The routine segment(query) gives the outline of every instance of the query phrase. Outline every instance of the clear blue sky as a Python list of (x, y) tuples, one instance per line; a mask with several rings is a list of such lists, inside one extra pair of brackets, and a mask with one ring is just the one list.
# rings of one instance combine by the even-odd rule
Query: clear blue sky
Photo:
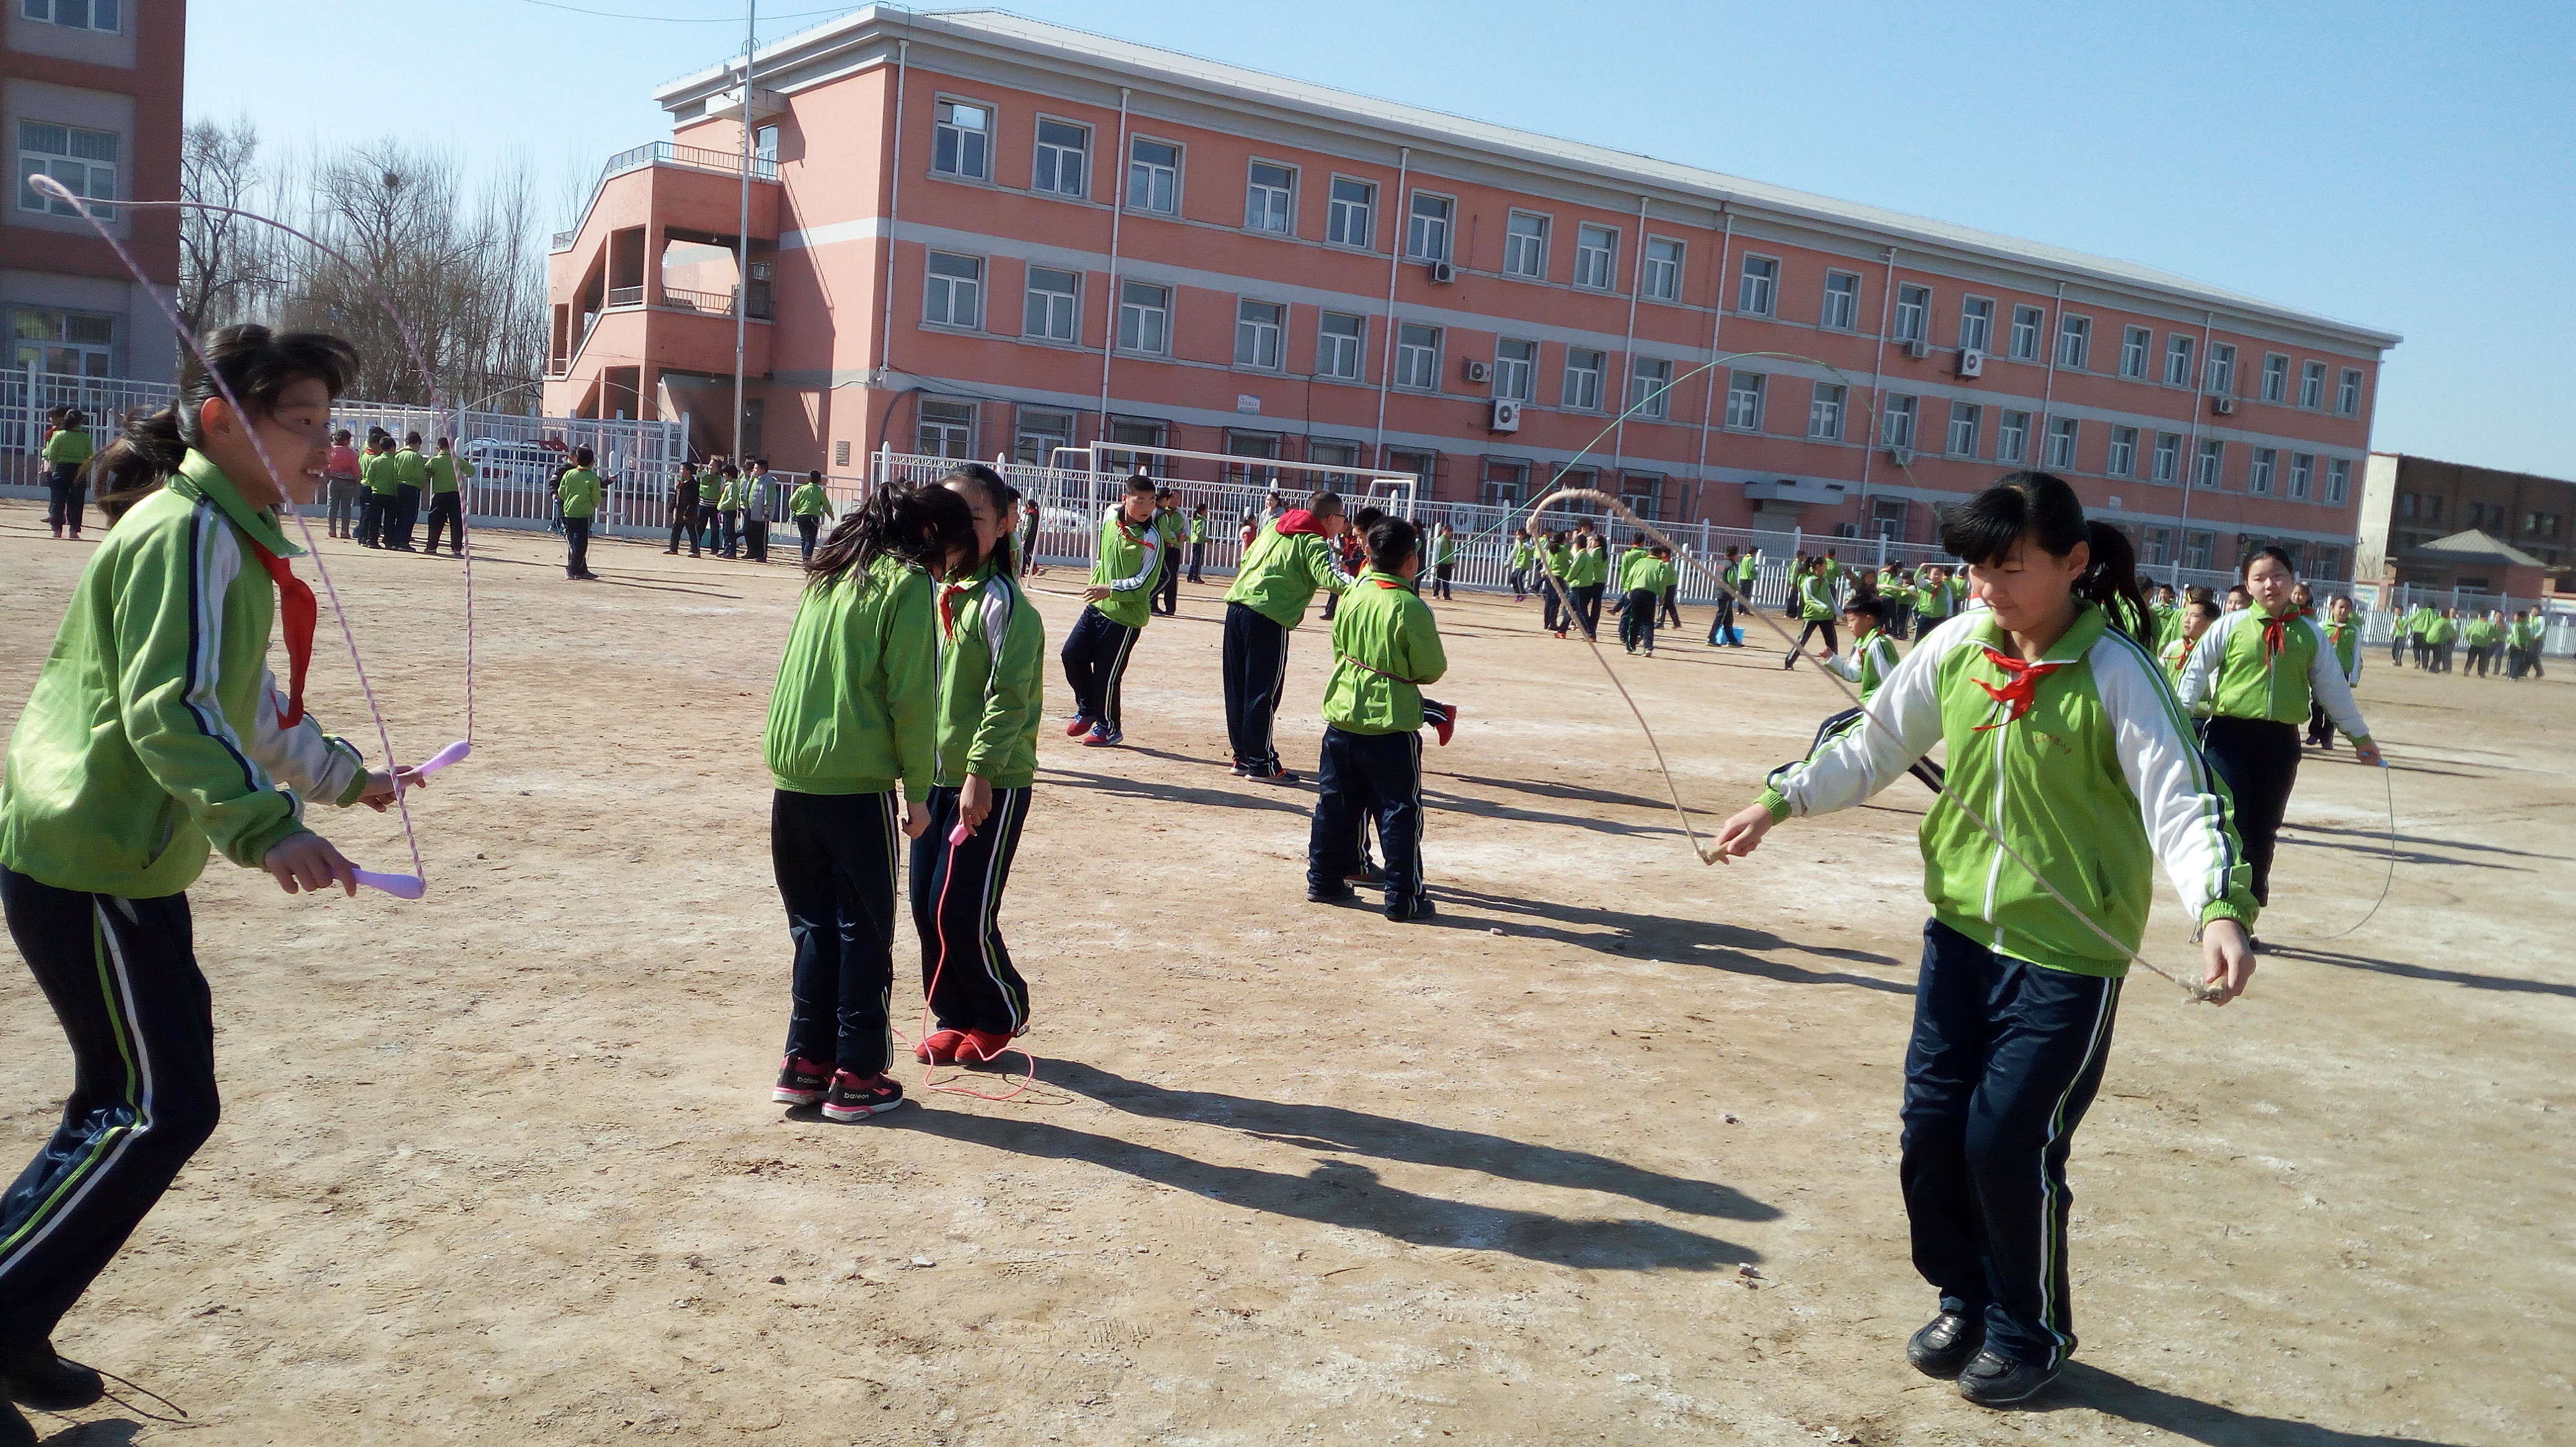
[[(2576, 7), (2554, 0), (2515, 4), (1990, 4), (1978, 7), (1672, 0), (1577, 8), (1518, 0), (1316, 0), (1262, 9), (1157, 0), (1016, 0), (1019, 13), (1249, 67), (2121, 258), (2404, 335), (2386, 368), (2373, 446), (2576, 479), (2576, 275)], [(384, 135), (456, 146), (477, 166), (527, 157), (550, 197), (614, 151), (668, 134), (650, 87), (713, 62), (741, 43), (741, 6), (723, 0), (563, 0), (587, 9), (706, 19), (709, 24), (590, 17), (522, 0), (193, 0), (187, 85), (190, 116), (252, 115), (271, 138), (296, 144)], [(763, 39), (781, 38), (831, 15), (823, 0), (771, 0)]]

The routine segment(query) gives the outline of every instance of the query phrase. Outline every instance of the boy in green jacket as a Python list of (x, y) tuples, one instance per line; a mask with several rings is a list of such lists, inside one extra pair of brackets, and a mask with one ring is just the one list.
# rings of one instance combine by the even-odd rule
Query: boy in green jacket
[(1018, 586), (1013, 538), (1015, 493), (989, 465), (958, 464), (942, 486), (970, 504), (976, 547), (951, 554), (938, 596), (939, 670), (935, 777), (929, 799), (930, 826), (911, 844), (911, 910), (922, 947), (923, 991), (936, 1026), (915, 1049), (916, 1058), (927, 1064), (984, 1063), (999, 1058), (1029, 1023), (1030, 996), (1002, 938), (998, 913), (1032, 798), (1042, 708), (1043, 620)]
[(1439, 681), (1447, 667), (1434, 616), (1408, 581), (1417, 575), (1419, 531), (1405, 519), (1384, 516), (1367, 530), (1368, 563), (1346, 595), (1331, 630), (1336, 659), (1322, 709), (1326, 724), (1317, 776), (1318, 794), (1310, 829), (1307, 898), (1317, 903), (1353, 896), (1348, 877), (1361, 870), (1363, 826), (1373, 819), (1383, 847), (1387, 919), (1400, 922), (1429, 918), (1435, 910), (1424, 888), (1421, 863), (1420, 730), (1426, 721), (1421, 686)]
[(1303, 508), (1285, 511), (1259, 533), (1245, 553), (1227, 594), (1222, 647), (1223, 688), (1234, 774), (1270, 784), (1295, 784), (1299, 776), (1285, 769), (1275, 748), (1274, 725), (1284, 680), (1289, 639), (1319, 589), (1338, 595), (1349, 583), (1333, 560), (1333, 543), (1347, 528), (1344, 500), (1334, 491), (1321, 488), (1310, 495)]
[(572, 580), (598, 580), (587, 566), (587, 551), (592, 523), (601, 499), (602, 483), (593, 469), (594, 453), (584, 446), (572, 452), (573, 467), (558, 479), (555, 490), (567, 544), (567, 579)]
[(1627, 652), (1652, 658), (1661, 602), (1666, 588), (1674, 582), (1674, 569), (1661, 546), (1640, 546), (1630, 548), (1621, 558), (1620, 583), (1625, 599), (1620, 621), (1620, 639)]
[(53, 421), (53, 429), (43, 442), (42, 455), (48, 474), (48, 504), (47, 521), (55, 538), (63, 538), (67, 527), (71, 538), (77, 541), (82, 533), (85, 485), (81, 479), (84, 468), (93, 454), (93, 444), (86, 428), (86, 418), (77, 408), (65, 408)]
[(361, 469), (361, 480), (365, 488), (357, 536), (360, 545), (369, 548), (389, 547), (397, 507), (400, 470), (395, 460), (390, 439), (371, 435)]
[(1166, 550), (1156, 519), (1156, 489), (1152, 479), (1141, 471), (1126, 479), (1123, 500), (1103, 512), (1098, 552), (1084, 609), (1061, 650), (1061, 661), (1075, 697), (1076, 711), (1066, 732), (1091, 747), (1115, 746), (1123, 741), (1122, 682), (1133, 646), (1149, 619), (1153, 590)]
[(474, 469), (455, 455), (449, 437), (436, 439), (436, 453), (427, 463), (430, 498), (425, 554), (437, 552), (443, 527), (449, 531), (453, 555), (461, 557), (464, 551), (464, 530), (459, 482), (474, 476)]
[(1453, 599), (1452, 586), (1458, 550), (1458, 545), (1451, 525), (1444, 521), (1437, 525), (1430, 556), (1435, 598), (1446, 601)]
[[(324, 733), (301, 703), (316, 622), (310, 588), (294, 576), (278, 510), (290, 500), (309, 505), (328, 457), (330, 404), (359, 361), (338, 338), (237, 325), (214, 333), (171, 406), (129, 422), (125, 435), (95, 461), (104, 499), (129, 502), (83, 570), (55, 643), (9, 738), (0, 802), (0, 897), (10, 934), (65, 1029), (74, 1058), (73, 1089), (58, 1130), (0, 1200), (0, 1443), (34, 1443), (34, 1431), (7, 1401), (69, 1412), (101, 1396), (100, 1374), (59, 1360), (49, 1342), (58, 1322), (104, 1269), (218, 1122), (214, 1018), (208, 984), (194, 958), (189, 889), (216, 848), (237, 865), (266, 870), (286, 892), (356, 891), (355, 866), (304, 822), (309, 802), (384, 808), (414, 777), (367, 770), (357, 747)], [(266, 662), (283, 593), (290, 675), (283, 690)]]
[(823, 475), (818, 469), (808, 473), (805, 481), (792, 492), (789, 499), (789, 511), (799, 532), (803, 564), (810, 565), (822, 520), (834, 516), (834, 509), (823, 483)]
[(414, 533), (421, 511), (421, 499), (431, 480), (427, 461), (420, 451), (422, 439), (418, 432), (406, 434), (403, 446), (392, 454), (396, 486), (388, 520), (389, 537), (385, 541), (386, 548), (396, 551), (415, 552)]
[(1171, 618), (1177, 615), (1177, 599), (1181, 576), (1180, 561), (1188, 530), (1188, 522), (1178, 505), (1173, 490), (1168, 486), (1158, 486), (1155, 491), (1155, 510), (1154, 524), (1161, 547), (1162, 564), (1154, 591), (1151, 612)]

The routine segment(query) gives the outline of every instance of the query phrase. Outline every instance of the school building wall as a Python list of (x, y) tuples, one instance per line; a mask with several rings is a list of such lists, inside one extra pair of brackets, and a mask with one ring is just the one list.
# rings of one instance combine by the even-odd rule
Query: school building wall
[[(758, 57), (758, 86), (772, 92), (781, 203), (772, 267), (779, 302), (760, 440), (778, 465), (854, 469), (876, 448), (1039, 460), (1049, 444), (1114, 440), (1423, 472), (1426, 498), (1472, 502), (1534, 497), (1566, 463), (1663, 518), (1931, 540), (1935, 508), (2021, 465), (2050, 467), (2140, 538), (2146, 558), (2222, 567), (2262, 540), (2290, 543), (2329, 576), (2348, 571), (2381, 352), (2398, 339), (2089, 258), (1350, 96), (990, 13), (923, 17), (871, 9), (775, 45)], [(741, 80), (738, 63), (663, 88), (678, 143), (737, 149), (740, 123), (704, 114)], [(1046, 273), (1076, 277), (1071, 335), (1049, 335), (1030, 287)], [(1333, 236), (1335, 183), (1371, 187), (1365, 237)], [(1082, 137), (1080, 185), (1041, 165), (1040, 127)], [(1670, 376), (1660, 416), (1617, 419), (1632, 386)], [(1960, 375), (1971, 305), (1988, 316), (1983, 375)], [(1517, 431), (1496, 430), (1493, 404), (1529, 357)], [(1283, 231), (1250, 195), (1282, 171), (1288, 179)], [(1354, 368), (1333, 364), (1326, 319), (1361, 334)], [(1510, 241), (1515, 214), (1544, 225), (1542, 245)], [(1410, 225), (1416, 206), (1446, 212), (1445, 235)]]

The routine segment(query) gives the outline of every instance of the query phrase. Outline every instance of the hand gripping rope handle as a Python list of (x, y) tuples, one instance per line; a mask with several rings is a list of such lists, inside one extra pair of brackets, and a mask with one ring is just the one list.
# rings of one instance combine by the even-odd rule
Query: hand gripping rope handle
[[(289, 500), (287, 510), (295, 519), (340, 628), (390, 772), (398, 780), (394, 801), (414, 869), (410, 875), (355, 870), (359, 882), (400, 899), (419, 900), (426, 892), (425, 873), (414, 827), (405, 804), (403, 772), (396, 763), (384, 714), (365, 669), (348, 616), (311, 534), (307, 516)], [(28, 180), (39, 193), (71, 204), (120, 258), (172, 325), (230, 407), (246, 418), (245, 408), (207, 356), (199, 337), (180, 317), (172, 301), (153, 285), (120, 239), (91, 210), (87, 202), (51, 177), (39, 175)], [(411, 774), (420, 778), (468, 757), (473, 730), (473, 584), (471, 544), (465, 545), (467, 737), (445, 747)], [(208, 203), (185, 201), (120, 201), (128, 209), (187, 209), (238, 216), (270, 225), (349, 265), (355, 274), (368, 278), (367, 270), (327, 244), (298, 229), (255, 212)], [(393, 323), (431, 393), (431, 413), (445, 412), (444, 398), (411, 326), (371, 276), (366, 284)], [(255, 427), (244, 432), (273, 479), (284, 476), (260, 440)], [(460, 506), (458, 522), (460, 537), (466, 532)]]

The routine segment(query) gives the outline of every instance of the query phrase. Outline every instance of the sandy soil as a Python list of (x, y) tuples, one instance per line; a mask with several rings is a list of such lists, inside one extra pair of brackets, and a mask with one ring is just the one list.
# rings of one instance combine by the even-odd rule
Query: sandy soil
[[(2074, 1154), (2080, 1357), (2040, 1411), (1991, 1415), (1906, 1369), (1901, 1341), (1932, 1304), (1905, 1259), (1894, 1120), (1921, 909), (1910, 783), (1867, 809), (1782, 830), (1757, 860), (1712, 871), (1687, 851), (1639, 736), (1585, 649), (1535, 636), (1533, 611), (1482, 599), (1444, 608), (1464, 729), (1427, 760), (1434, 927), (1301, 900), (1307, 796), (1234, 780), (1223, 767), (1216, 589), (1185, 588), (1181, 619), (1151, 626), (1129, 674), (1129, 749), (1101, 754), (1053, 736), (1004, 923), (1036, 995), (1039, 1086), (1006, 1105), (936, 1094), (873, 1125), (838, 1127), (766, 1102), (784, 1017), (786, 936), (767, 866), (760, 728), (796, 585), (791, 571), (600, 545), (601, 585), (566, 584), (544, 538), (491, 534), (481, 564), (479, 747), (416, 811), (432, 897), (299, 900), (219, 861), (193, 895), (223, 1033), (226, 1124), (62, 1332), (61, 1346), (130, 1382), (99, 1408), (38, 1424), (68, 1443), (541, 1442), (1047, 1443), (1572, 1442), (2483, 1444), (2573, 1440), (2569, 1049), (2576, 1013), (2565, 904), (2576, 881), (2576, 689), (2367, 670), (2361, 697), (2395, 758), (2400, 860), (2386, 908), (2347, 940), (2295, 946), (2360, 918), (2387, 869), (2381, 777), (2341, 759), (2306, 766), (2255, 993), (2220, 1012), (2137, 978), (2106, 1087)], [(1721, 815), (1839, 703), (1814, 672), (1692, 645), (1616, 664), (1652, 714), (1694, 807)], [(343, 550), (336, 566), (402, 754), (425, 756), (462, 727), (461, 598), (455, 564)], [(32, 507), (0, 504), (10, 630), (0, 642), (0, 707), (15, 717), (86, 549), (47, 541)], [(70, 1072), (42, 998), (17, 969), (0, 970), (0, 1154), (20, 1159), (50, 1126)], [(1310, 624), (1292, 656), (1291, 755), (1311, 758), (1325, 651)], [(402, 862), (396, 828), (361, 811), (331, 818), (333, 836), (379, 868)], [(364, 711), (326, 636), (316, 711), (359, 733)], [(2151, 949), (2178, 969), (2194, 958), (2168, 903)], [(1055, 639), (1076, 605), (1041, 596)]]

